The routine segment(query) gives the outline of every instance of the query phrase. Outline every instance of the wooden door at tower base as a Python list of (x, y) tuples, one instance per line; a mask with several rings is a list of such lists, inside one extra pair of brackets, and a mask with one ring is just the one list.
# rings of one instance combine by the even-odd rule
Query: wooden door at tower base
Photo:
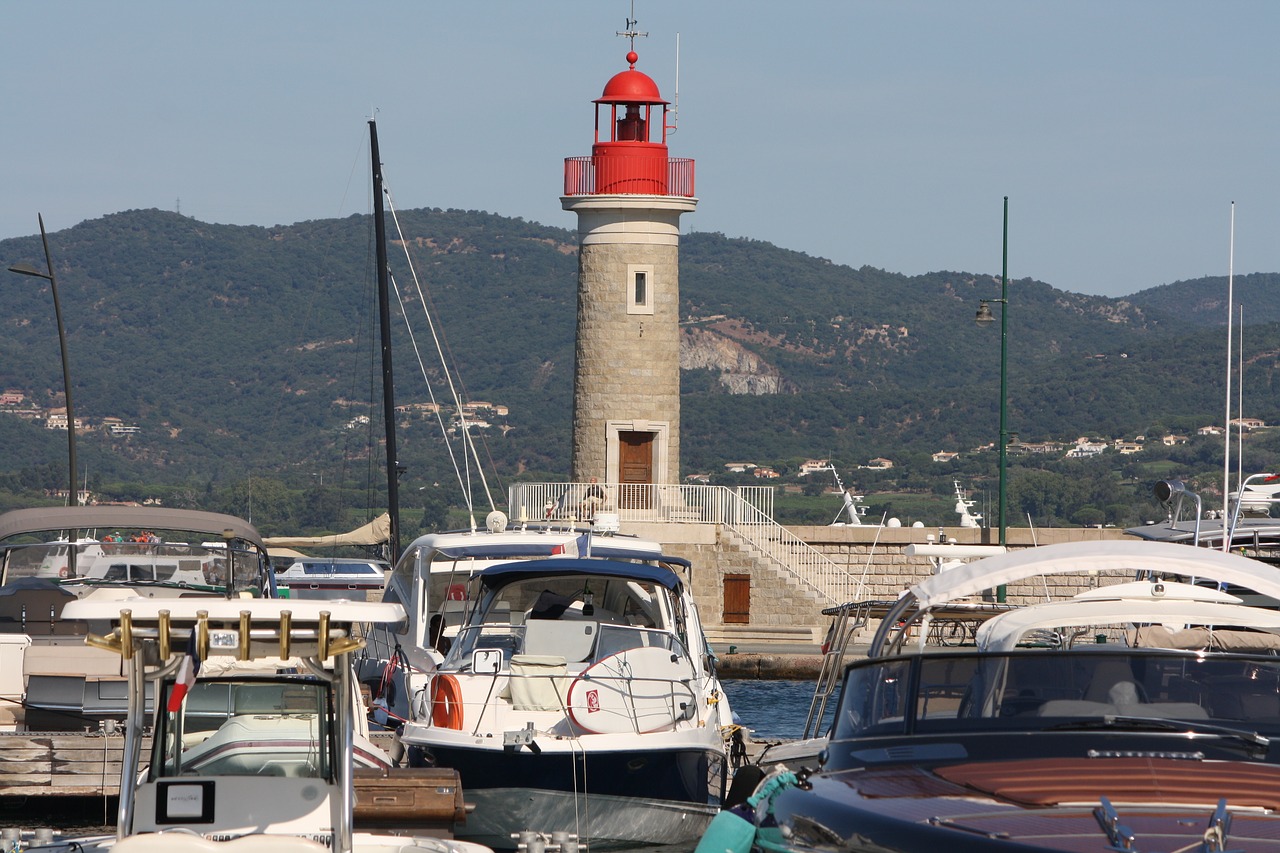
[(620, 431), (618, 435), (619, 447), (619, 504), (622, 509), (647, 509), (651, 507), (653, 476), (653, 459), (656, 434), (652, 432)]
[(727, 624), (748, 624), (750, 620), (750, 574), (725, 574), (723, 578), (723, 606), (722, 623)]

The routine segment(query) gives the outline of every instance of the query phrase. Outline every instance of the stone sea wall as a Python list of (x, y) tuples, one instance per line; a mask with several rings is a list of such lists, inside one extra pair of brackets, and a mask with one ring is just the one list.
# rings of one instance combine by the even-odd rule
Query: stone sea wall
[[(820, 611), (834, 603), (767, 561), (757, 559), (721, 529), (695, 526), (664, 525), (662, 530), (639, 532), (665, 542), (668, 552), (692, 560), (695, 597), (709, 635), (718, 643), (766, 643), (819, 644), (828, 624)], [(906, 547), (947, 541), (960, 545), (988, 545), (996, 543), (996, 531), (970, 528), (901, 528), (798, 526), (790, 530), (846, 572), (851, 599), (895, 600), (903, 590), (936, 571), (935, 560), (905, 554)], [(1062, 575), (1009, 586), (1006, 600), (1014, 605), (1067, 597), (1092, 587), (1129, 579), (1080, 573)], [(1007, 531), (1007, 547), (1014, 549), (1073, 541), (1100, 541), (1126, 538), (1121, 530), (1111, 529), (1040, 529), (1014, 528)], [(726, 576), (750, 575), (750, 613), (747, 622), (725, 622)]]

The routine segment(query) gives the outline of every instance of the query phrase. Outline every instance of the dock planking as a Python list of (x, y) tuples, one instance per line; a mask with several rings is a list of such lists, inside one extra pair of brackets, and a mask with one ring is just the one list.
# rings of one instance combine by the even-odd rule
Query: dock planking
[[(47, 796), (70, 795), (112, 796), (118, 794), (124, 741), (123, 734), (56, 732), (49, 733), (0, 734), (0, 796)], [(143, 744), (144, 755), (150, 748), (149, 738), (145, 738)]]

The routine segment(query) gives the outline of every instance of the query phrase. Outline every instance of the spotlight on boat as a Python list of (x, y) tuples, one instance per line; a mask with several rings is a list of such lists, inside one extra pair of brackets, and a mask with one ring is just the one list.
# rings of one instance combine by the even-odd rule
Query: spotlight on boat
[(1162, 503), (1166, 503), (1172, 499), (1174, 495), (1182, 494), (1186, 492), (1185, 484), (1180, 480), (1164, 480), (1156, 483), (1153, 488), (1153, 492), (1156, 499)]

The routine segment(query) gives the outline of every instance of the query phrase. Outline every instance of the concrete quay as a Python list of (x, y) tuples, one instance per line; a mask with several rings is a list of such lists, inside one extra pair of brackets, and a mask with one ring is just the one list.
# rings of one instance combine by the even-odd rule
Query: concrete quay
[(819, 673), (823, 659), (822, 655), (761, 652), (737, 652), (732, 654), (722, 653), (717, 655), (717, 672), (721, 678), (735, 679), (815, 680)]

